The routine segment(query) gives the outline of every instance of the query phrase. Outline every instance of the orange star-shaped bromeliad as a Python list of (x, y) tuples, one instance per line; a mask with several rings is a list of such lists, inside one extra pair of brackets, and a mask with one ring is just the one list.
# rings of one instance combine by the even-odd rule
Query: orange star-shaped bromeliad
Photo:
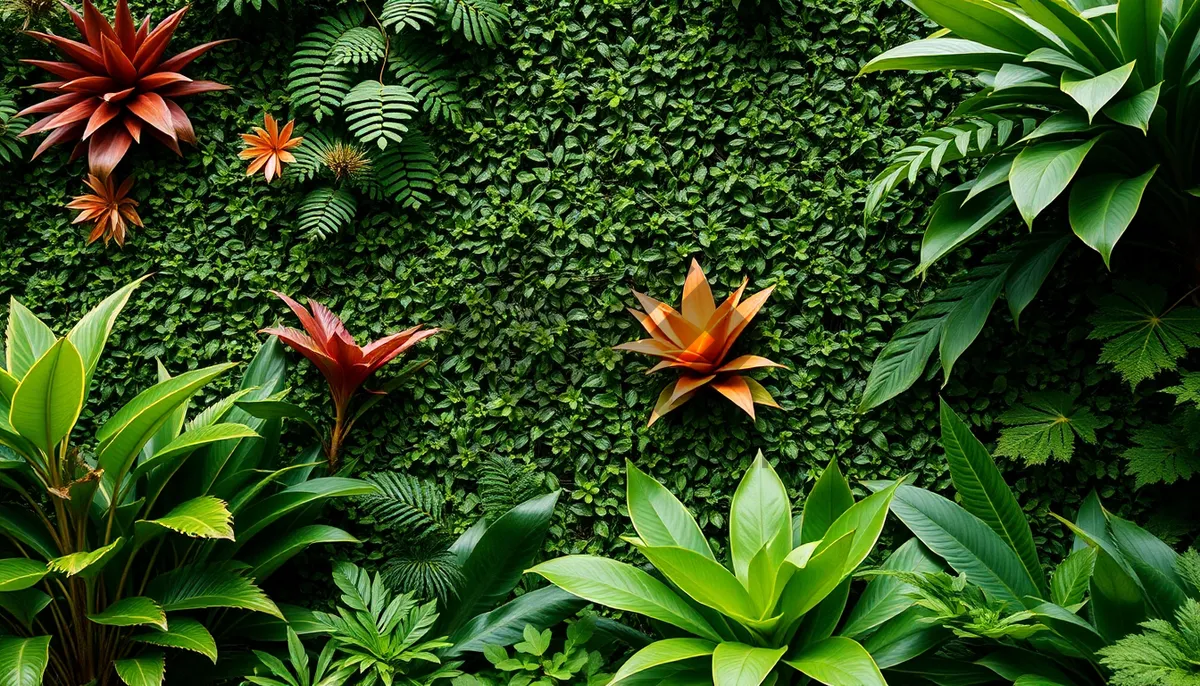
[(692, 399), (701, 388), (708, 386), (718, 391), (754, 419), (754, 404), (779, 407), (766, 389), (756, 381), (741, 373), (754, 369), (783, 366), (761, 356), (744, 355), (725, 362), (733, 344), (763, 305), (773, 290), (772, 286), (741, 301), (748, 279), (720, 306), (716, 306), (708, 281), (698, 262), (693, 260), (684, 287), (681, 313), (665, 304), (634, 290), (645, 312), (630, 309), (652, 338), (619, 345), (615, 349), (643, 353), (663, 359), (646, 373), (651, 373), (664, 369), (678, 368), (683, 372), (677, 381), (662, 390), (648, 424)]
[(92, 189), (93, 193), (74, 197), (67, 207), (81, 211), (72, 223), (93, 222), (93, 229), (87, 242), (91, 243), (102, 238), (107, 246), (110, 239), (123, 247), (127, 230), (127, 222), (142, 226), (142, 221), (136, 211), (137, 202), (128, 196), (133, 184), (132, 177), (117, 185), (112, 176), (102, 178), (89, 174), (85, 180), (86, 185)]
[(264, 117), (264, 128), (255, 127), (254, 133), (241, 135), (246, 145), (245, 149), (239, 153), (240, 158), (252, 160), (247, 169), (246, 175), (250, 176), (262, 170), (268, 183), (276, 176), (282, 174), (284, 164), (295, 162), (295, 157), (289, 151), (302, 143), (303, 137), (291, 137), (295, 121), (290, 121), (280, 130), (274, 117), (268, 113)]

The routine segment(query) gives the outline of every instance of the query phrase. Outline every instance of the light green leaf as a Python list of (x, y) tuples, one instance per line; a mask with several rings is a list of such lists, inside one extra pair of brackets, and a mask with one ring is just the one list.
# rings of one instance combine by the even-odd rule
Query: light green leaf
[(614, 676), (608, 686), (614, 686), (637, 674), (658, 666), (711, 655), (716, 647), (714, 642), (693, 638), (674, 638), (654, 642), (638, 651), (625, 662)]
[(734, 569), (737, 579), (745, 584), (748, 578), (749, 564), (756, 553), (765, 546), (772, 567), (778, 567), (792, 548), (791, 507), (785, 487), (772, 467), (759, 452), (754, 462), (743, 477), (733, 497), (730, 515), (730, 543)]
[(113, 661), (114, 666), (118, 675), (127, 686), (162, 686), (165, 678), (165, 659), (163, 653), (145, 653), (134, 658)]
[(0, 559), (0, 592), (18, 591), (31, 587), (40, 581), (49, 571), (45, 563), (23, 558), (10, 558), (8, 559)]
[(979, 42), (997, 49), (1023, 54), (1052, 45), (1049, 40), (1038, 33), (1015, 13), (1001, 5), (983, 0), (913, 0), (913, 5), (923, 14), (958, 37)]
[(830, 460), (813, 487), (804, 503), (801, 516), (798, 537), (794, 542), (798, 545), (817, 541), (823, 538), (831, 525), (847, 510), (854, 505), (853, 495), (835, 460)]
[(1200, 309), (1188, 306), (1168, 308), (1166, 292), (1157, 287), (1141, 283), (1117, 282), (1114, 293), (1101, 299), (1096, 314), (1088, 319), (1095, 326), (1088, 338), (1105, 341), (1099, 361), (1111, 364), (1132, 387), (1162, 371), (1174, 369), (1178, 360), (1184, 357), (1189, 349), (1200, 347)]
[(1096, 114), (1114, 97), (1120, 92), (1132, 73), (1135, 66), (1133, 61), (1122, 66), (1094, 77), (1081, 77), (1071, 72), (1063, 72), (1060, 82), (1060, 89), (1087, 111), (1089, 124)]
[(87, 571), (84, 578), (93, 578), (111, 558), (113, 554), (125, 541), (119, 537), (108, 545), (93, 551), (73, 553), (50, 560), (47, 564), (49, 571), (64, 574), (69, 577)]
[(131, 481), (135, 481), (143, 475), (153, 470), (175, 464), (178, 458), (183, 458), (200, 448), (223, 440), (259, 437), (254, 430), (242, 424), (230, 423), (218, 423), (189, 429), (161, 448), (148, 459), (138, 464), (132, 471)]
[(1119, 45), (1124, 59), (1136, 61), (1138, 73), (1144, 83), (1153, 83), (1157, 81), (1156, 69), (1159, 61), (1157, 49), (1163, 11), (1163, 0), (1122, 0), (1117, 4), (1116, 31)]
[(954, 302), (941, 329), (939, 344), (939, 355), (945, 378), (943, 384), (948, 383), (954, 364), (961, 355), (971, 344), (979, 334), (1004, 286), (1007, 273), (1007, 267), (1001, 267), (992, 273), (984, 274), (984, 270), (977, 270), (977, 280), (963, 286), (960, 298)]
[(1110, 119), (1119, 123), (1136, 128), (1147, 134), (1151, 119), (1159, 98), (1162, 82), (1126, 99), (1116, 101), (1104, 108), (1103, 113)]
[[(1003, 184), (1007, 184), (1015, 154), (1011, 153), (1004, 153), (992, 157), (985, 165), (971, 185), (966, 197), (963, 201), (964, 205), (985, 191), (989, 190)], [(1007, 195), (1011, 200), (1011, 192)]]
[[(855, 531), (847, 531), (834, 538), (827, 536), (822, 542), (823, 547), (814, 554), (801, 566), (797, 566), (787, 577), (786, 585), (782, 589), (779, 604), (784, 616), (785, 624), (789, 624), (802, 616), (816, 606), (837, 587), (847, 575), (847, 559), (852, 553)], [(785, 562), (786, 567), (791, 563)]]
[(1086, 244), (1099, 252), (1105, 263), (1106, 267), (1110, 266), (1111, 252), (1138, 212), (1144, 191), (1157, 170), (1157, 164), (1141, 176), (1130, 178), (1115, 174), (1101, 174), (1081, 178), (1072, 188), (1069, 200), (1069, 217), (1073, 232)]
[(360, 541), (344, 530), (331, 526), (315, 524), (296, 529), (271, 542), (255, 554), (245, 559), (251, 566), (250, 574), (254, 579), (263, 580), (294, 556), (312, 545), (326, 543), (356, 543)]
[(1051, 584), (1051, 599), (1056, 605), (1065, 606), (1073, 605), (1083, 602), (1094, 567), (1096, 558), (1096, 549), (1089, 547), (1085, 547), (1073, 552), (1059, 564), (1052, 575)]
[(749, 646), (741, 643), (724, 642), (717, 645), (713, 652), (712, 666), (714, 686), (758, 686), (763, 682), (786, 652), (788, 648), (773, 649)]
[(18, 380), (22, 379), (33, 365), (55, 342), (57, 338), (49, 328), (29, 310), (15, 299), (11, 297), (10, 302), (9, 320), (7, 328), (6, 359), (6, 370)]
[(49, 660), (50, 635), (30, 638), (0, 637), (0, 683), (4, 686), (42, 686), (43, 676)]
[(650, 546), (677, 546), (690, 549), (710, 559), (715, 560), (710, 547), (695, 520), (680, 501), (657, 481), (647, 475), (627, 460), (626, 464), (627, 484), (627, 501), (630, 519), (639, 537)]
[(822, 641), (802, 647), (799, 651), (789, 656), (783, 661), (797, 670), (819, 682), (831, 686), (888, 686), (872, 658), (862, 646), (854, 640), (843, 637), (832, 637)]
[(951, 69), (999, 69), (1003, 64), (1020, 62), (1023, 56), (1015, 52), (993, 48), (978, 42), (956, 38), (932, 38), (905, 43), (885, 52), (869, 61), (862, 69), (860, 74), (890, 70), (936, 71)]
[(68, 340), (60, 339), (49, 348), (33, 365), (25, 375), (13, 396), (13, 401), (9, 421), (15, 430), (45, 453), (49, 453), (71, 430), (78, 418), (82, 409), (84, 393), (84, 373), (83, 364), (78, 352)]
[(701, 554), (686, 548), (670, 547), (638, 546), (638, 550), (669, 580), (683, 592), (698, 602), (734, 618), (757, 619), (758, 615), (755, 605), (746, 589), (725, 567)]
[(873, 493), (850, 507), (831, 524), (817, 549), (818, 553), (830, 547), (845, 534), (852, 533), (852, 541), (843, 570), (843, 576), (852, 573), (870, 553), (881, 533), (895, 492), (902, 480), (892, 483), (878, 492)]
[(1057, 391), (1048, 391), (1031, 394), (1024, 398), (1024, 403), (1015, 405), (1000, 416), (997, 421), (1007, 426), (1001, 431), (995, 455), (1020, 458), (1031, 464), (1042, 464), (1051, 458), (1065, 462), (1072, 458), (1076, 436), (1089, 445), (1097, 442), (1095, 430), (1106, 424), (1085, 407), (1075, 407), (1075, 396)]
[(645, 572), (630, 565), (601, 557), (573, 555), (544, 562), (528, 571), (542, 576), (555, 585), (581, 598), (615, 609), (633, 612), (670, 624), (703, 638), (714, 641), (722, 641), (721, 637), (700, 614), (663, 584)]
[(94, 623), (111, 626), (127, 626), (150, 625), (156, 626), (163, 630), (167, 629), (168, 625), (165, 613), (158, 603), (150, 598), (139, 596), (135, 596), (119, 600), (111, 604), (101, 612), (89, 615), (88, 619)]
[(282, 618), (279, 609), (258, 586), (245, 576), (241, 566), (231, 563), (184, 566), (152, 579), (148, 589), (148, 595), (158, 601), (164, 610), (170, 612), (196, 609), (219, 608), (236, 608), (259, 612)]
[[(846, 618), (839, 633), (852, 639), (863, 636), (880, 625), (898, 615), (914, 604), (914, 598), (909, 594), (915, 592), (915, 588), (893, 576), (881, 575), (871, 579)], [(881, 566), (881, 569), (920, 572), (932, 572), (941, 570), (942, 566), (917, 538), (911, 538), (891, 553)]]
[(1090, 150), (1099, 139), (1098, 137), (1085, 142), (1069, 141), (1048, 142), (1025, 147), (1014, 160), (1009, 180), (1010, 189), (1014, 200), (1027, 225), (1031, 227), (1036, 216), (1056, 199), (1069, 184)]
[(144, 276), (117, 290), (79, 320), (66, 337), (76, 347), (84, 364), (85, 376), (84, 388), (85, 396), (90, 386), (96, 367), (117, 318), (127, 303), (132, 293), (148, 276)]
[(133, 636), (129, 639), (135, 642), (164, 647), (169, 647), (192, 651), (207, 657), (216, 665), (217, 659), (217, 647), (213, 637), (206, 627), (197, 620), (187, 617), (178, 616), (171, 618), (168, 629), (162, 631), (146, 633)]
[(223, 500), (210, 496), (201, 496), (181, 503), (175, 507), (166, 515), (148, 522), (192, 537), (218, 539), (234, 540), (234, 532), (232, 526), (232, 516)]

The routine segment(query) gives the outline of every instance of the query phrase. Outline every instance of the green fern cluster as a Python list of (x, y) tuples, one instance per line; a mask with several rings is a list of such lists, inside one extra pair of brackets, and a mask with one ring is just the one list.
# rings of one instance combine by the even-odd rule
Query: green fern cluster
[(489, 518), (497, 517), (529, 499), (546, 492), (546, 475), (532, 465), (520, 465), (509, 458), (493, 455), (484, 461), (478, 482), (480, 499), (485, 512)]
[(20, 144), (21, 140), (16, 136), (29, 124), (26, 120), (15, 116), (18, 110), (11, 93), (0, 89), (0, 162), (7, 163), (22, 158)]

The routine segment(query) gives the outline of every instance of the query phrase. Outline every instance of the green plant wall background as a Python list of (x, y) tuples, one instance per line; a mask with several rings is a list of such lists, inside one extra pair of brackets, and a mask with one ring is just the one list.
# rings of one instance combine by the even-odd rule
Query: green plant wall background
[[(434, 362), (384, 402), (357, 427), (348, 449), (368, 469), (406, 470), (439, 479), (464, 523), (478, 514), (472, 493), (481, 458), (494, 452), (553, 471), (565, 490), (551, 546), (561, 551), (622, 549), (623, 459), (629, 457), (681, 494), (711, 532), (723, 525), (737, 477), (761, 448), (797, 494), (828, 459), (837, 457), (851, 478), (892, 478), (911, 471), (922, 485), (949, 486), (935, 437), (940, 374), (881, 409), (861, 416), (854, 412), (870, 363), (894, 330), (936, 285), (912, 277), (916, 247), (933, 186), (893, 201), (883, 222), (862, 226), (863, 188), (888, 154), (949, 108), (963, 84), (945, 76), (854, 78), (866, 59), (923, 31), (917, 14), (897, 0), (811, 0), (791, 14), (706, 0), (613, 1), (514, 0), (508, 45), (492, 51), (449, 43), (462, 68), (467, 117), (462, 127), (430, 129), (443, 169), (433, 202), (416, 212), (363, 201), (352, 231), (311, 243), (295, 227), (300, 186), (245, 178), (238, 134), (261, 121), (263, 110), (290, 117), (285, 79), (293, 43), (329, 5), (294, 2), (288, 10), (216, 15), (215, 0), (198, 0), (176, 41), (184, 46), (219, 37), (240, 38), (196, 62), (190, 73), (231, 84), (234, 91), (187, 99), (201, 143), (181, 160), (153, 143), (136, 149), (117, 174), (135, 173), (145, 229), (134, 229), (125, 251), (85, 245), (86, 233), (62, 206), (82, 188), (83, 165), (60, 151), (0, 173), (0, 294), (13, 294), (61, 326), (120, 285), (148, 272), (157, 274), (135, 295), (106, 362), (101, 393), (129, 398), (151, 380), (156, 356), (174, 371), (227, 359), (247, 361), (260, 335), (284, 310), (267, 289), (319, 298), (337, 310), (360, 337), (374, 337), (419, 322), (446, 330), (415, 353)], [(721, 299), (747, 274), (753, 289), (779, 285), (737, 350), (762, 353), (791, 368), (757, 375), (786, 409), (763, 409), (756, 425), (719, 397), (705, 396), (647, 429), (649, 411), (666, 375), (645, 376), (646, 357), (612, 352), (611, 345), (638, 337), (630, 287), (676, 303), (689, 259), (700, 258)], [(941, 392), (994, 442), (994, 419), (1022, 393), (1046, 387), (1082, 393), (1089, 405), (1104, 410), (1130, 396), (1096, 361), (1098, 345), (1085, 340), (1088, 299), (1066, 300), (1051, 289), (1026, 312), (1020, 333), (1000, 319), (987, 328)], [(1047, 513), (1070, 513), (1091, 487), (1118, 510), (1152, 505), (1122, 476), (1113, 437), (1137, 417), (1116, 409), (1097, 446), (1079, 446), (1072, 464), (1008, 470), (1046, 538), (1062, 542), (1066, 532)], [(6, 33), (0, 75), (11, 86), (41, 79), (13, 60), (46, 52), (28, 37)], [(325, 387), (313, 369), (296, 364), (297, 394), (323, 408)], [(1098, 272), (1090, 266), (1055, 273), (1062, 282)]]

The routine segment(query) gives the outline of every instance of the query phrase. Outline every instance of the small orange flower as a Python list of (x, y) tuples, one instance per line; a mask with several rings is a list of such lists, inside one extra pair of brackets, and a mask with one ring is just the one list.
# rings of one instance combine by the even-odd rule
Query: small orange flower
[(707, 280), (698, 262), (693, 259), (684, 287), (681, 314), (669, 306), (634, 290), (646, 314), (629, 308), (652, 338), (619, 345), (615, 349), (639, 352), (663, 359), (646, 373), (677, 367), (682, 373), (677, 382), (664, 388), (651, 415), (650, 424), (690, 400), (701, 388), (708, 386), (716, 390), (753, 418), (755, 404), (779, 407), (764, 386), (739, 372), (768, 367), (784, 367), (764, 357), (747, 354), (725, 363), (731, 347), (771, 294), (773, 286), (741, 301), (748, 279), (718, 308), (715, 303)]
[(111, 238), (119, 246), (123, 247), (127, 228), (127, 221), (141, 228), (143, 224), (135, 209), (138, 203), (128, 196), (134, 180), (129, 177), (117, 187), (111, 176), (100, 178), (90, 173), (84, 181), (95, 193), (76, 196), (66, 207), (82, 211), (72, 223), (94, 222), (94, 227), (88, 239), (89, 244), (103, 237), (106, 246)]
[(289, 121), (280, 132), (276, 121), (269, 113), (264, 116), (265, 129), (256, 127), (254, 133), (241, 135), (247, 146), (239, 155), (241, 159), (253, 159), (247, 170), (247, 176), (253, 175), (262, 169), (268, 183), (276, 176), (281, 175), (284, 163), (295, 163), (295, 158), (289, 150), (298, 146), (303, 141), (302, 137), (290, 137), (294, 127), (294, 121)]

